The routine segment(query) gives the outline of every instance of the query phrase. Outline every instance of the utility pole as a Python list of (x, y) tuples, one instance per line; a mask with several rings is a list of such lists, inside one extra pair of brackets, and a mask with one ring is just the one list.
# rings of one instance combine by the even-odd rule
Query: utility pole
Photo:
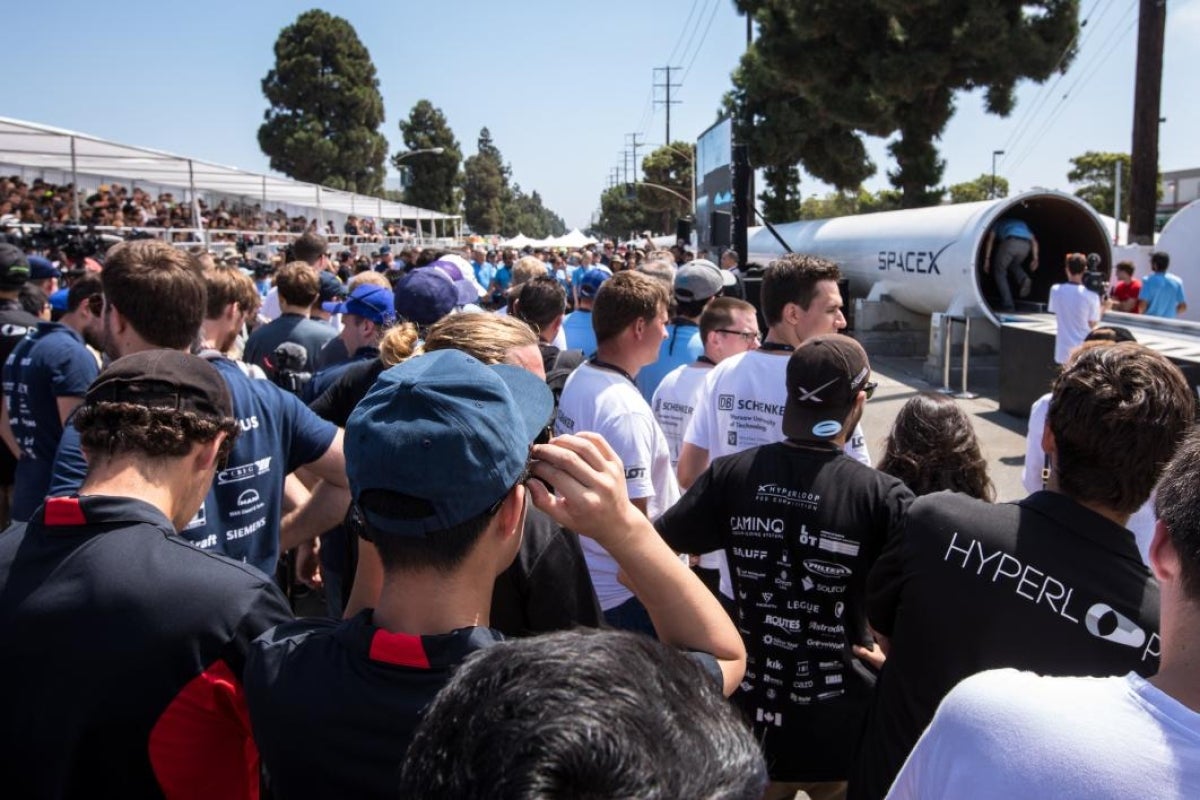
[(1155, 225), (1159, 152), (1159, 135), (1162, 73), (1166, 9), (1166, 0), (1139, 0), (1139, 16), (1131, 158), (1129, 243), (1145, 245), (1152, 244)]
[(638, 148), (645, 145), (644, 141), (638, 141), (639, 133), (628, 133), (626, 136), (626, 144), (632, 155), (632, 166), (635, 182), (638, 180), (638, 169), (637, 154)]
[(680, 101), (671, 99), (672, 89), (680, 88), (681, 84), (671, 82), (671, 70), (679, 71), (680, 67), (667, 66), (660, 68), (654, 68), (655, 80), (659, 73), (665, 73), (665, 78), (662, 83), (654, 82), (653, 89), (664, 89), (664, 98), (660, 100), (654, 100), (655, 105), (665, 105), (665, 142), (670, 145), (671, 141), (670, 128), (671, 106), (680, 103)]
[(620, 152), (622, 159), (622, 167), (624, 178), (623, 183), (629, 183), (629, 151), (627, 149)]

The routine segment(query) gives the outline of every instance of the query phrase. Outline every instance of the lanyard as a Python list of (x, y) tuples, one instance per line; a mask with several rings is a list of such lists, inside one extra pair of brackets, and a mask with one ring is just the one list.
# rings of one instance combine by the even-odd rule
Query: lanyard
[(792, 352), (796, 349), (791, 345), (785, 343), (773, 342), (763, 342), (758, 349), (762, 352)]
[(704, 354), (697, 357), (697, 363), (707, 364), (712, 366), (716, 366), (716, 362)]
[(598, 368), (614, 371), (620, 374), (632, 383), (636, 385), (635, 379), (621, 367), (601, 360), (597, 357), (592, 357), (589, 361), (590, 364)]

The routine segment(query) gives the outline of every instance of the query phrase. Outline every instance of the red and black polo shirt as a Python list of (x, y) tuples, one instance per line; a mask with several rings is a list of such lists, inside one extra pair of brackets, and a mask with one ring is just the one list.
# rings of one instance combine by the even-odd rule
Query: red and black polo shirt
[(274, 792), (280, 800), (339, 797), (395, 798), (402, 762), (422, 713), (469, 654), (503, 640), (500, 632), (484, 627), (468, 627), (440, 635), (420, 636), (391, 633), (373, 625), (371, 609), (344, 621), (305, 619), (281, 625), (253, 643), (245, 678), (245, 687), (255, 737)]
[(90, 496), (48, 499), (27, 524), (14, 526), (0, 536), (0, 767), (4, 795), (15, 797), (97, 796), (130, 798), (186, 795), (229, 798), (257, 797), (259, 784), (258, 762), (240, 682), (250, 642), (265, 630), (292, 617), (286, 602), (272, 582), (255, 568), (195, 548), (179, 537), (162, 511), (142, 501), (123, 497)]

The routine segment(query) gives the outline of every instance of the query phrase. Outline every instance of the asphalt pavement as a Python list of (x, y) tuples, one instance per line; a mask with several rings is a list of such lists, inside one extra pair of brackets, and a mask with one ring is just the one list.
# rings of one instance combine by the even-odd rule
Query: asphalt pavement
[[(1020, 499), (1026, 495), (1020, 480), (1024, 461), (1026, 420), (1000, 411), (998, 403), (998, 366), (973, 361), (967, 387), (980, 395), (974, 399), (955, 400), (972, 420), (983, 454), (989, 465), (989, 474), (996, 488), (998, 502)], [(866, 407), (862, 423), (872, 458), (877, 464), (884, 452), (884, 444), (896, 415), (907, 400), (922, 392), (937, 391), (941, 386), (928, 383), (922, 376), (924, 359), (892, 356), (876, 356), (869, 353), (873, 375), (879, 386)]]

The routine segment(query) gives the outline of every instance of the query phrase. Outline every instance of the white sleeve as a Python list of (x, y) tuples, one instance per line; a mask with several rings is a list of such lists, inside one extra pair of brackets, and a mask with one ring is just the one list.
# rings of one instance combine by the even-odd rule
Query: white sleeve
[(852, 432), (850, 437), (846, 442), (843, 449), (846, 454), (858, 461), (869, 467), (873, 466), (864, 434), (860, 422)]
[(1088, 295), (1089, 314), (1088, 319), (1088, 323), (1095, 323), (1099, 321), (1101, 316), (1101, 308), (1099, 295), (1089, 290)]
[(714, 369), (704, 380), (703, 388), (697, 396), (693, 414), (683, 437), (683, 441), (712, 453), (711, 443), (715, 440), (716, 416), (716, 411), (713, 407), (712, 400), (715, 383), (713, 379), (716, 371)]
[(1022, 483), (1027, 492), (1031, 493), (1042, 490), (1042, 470), (1045, 464), (1045, 455), (1041, 445), (1044, 427), (1047, 415), (1050, 395), (1046, 394), (1039, 398), (1031, 407), (1026, 438), (1025, 458), (1022, 474)]
[(1055, 298), (1060, 284), (1055, 284), (1051, 289), (1048, 300), (1047, 309), (1048, 313), (1056, 313)]

